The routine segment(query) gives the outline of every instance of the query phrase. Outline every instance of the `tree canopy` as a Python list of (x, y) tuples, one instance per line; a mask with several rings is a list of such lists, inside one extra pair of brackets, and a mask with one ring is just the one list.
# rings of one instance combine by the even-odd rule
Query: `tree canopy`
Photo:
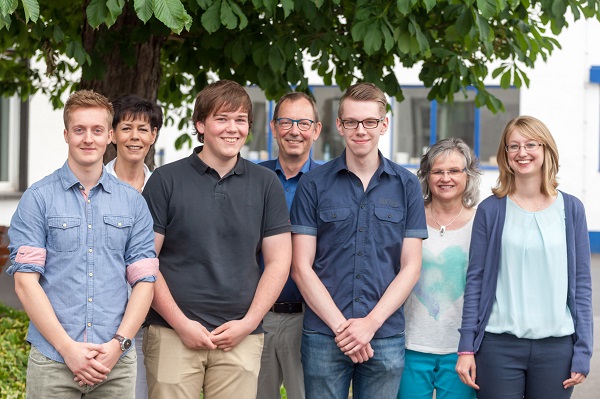
[[(484, 80), (487, 76), (500, 77), (501, 87), (529, 85), (526, 71), (540, 58), (545, 60), (559, 44), (555, 38), (568, 24), (568, 11), (575, 18), (600, 18), (600, 1), (505, 0), (118, 0), (0, 0), (0, 91), (5, 95), (18, 93), (24, 98), (39, 90), (50, 96), (55, 107), (61, 107), (61, 93), (82, 87), (94, 88), (110, 97), (120, 94), (135, 93), (174, 107), (186, 101), (216, 76), (262, 87), (268, 98), (275, 98), (288, 90), (308, 90), (308, 68), (317, 72), (327, 84), (338, 84), (342, 90), (358, 80), (373, 82), (390, 95), (402, 100), (402, 89), (394, 70), (397, 65), (420, 68), (419, 78), (429, 90), (429, 100), (452, 101), (453, 96), (471, 85), (477, 89), (476, 104), (496, 111), (503, 108), (501, 102), (486, 91)], [(30, 59), (40, 59), (48, 67), (42, 71)], [(488, 69), (492, 63), (500, 66), (493, 70)]]

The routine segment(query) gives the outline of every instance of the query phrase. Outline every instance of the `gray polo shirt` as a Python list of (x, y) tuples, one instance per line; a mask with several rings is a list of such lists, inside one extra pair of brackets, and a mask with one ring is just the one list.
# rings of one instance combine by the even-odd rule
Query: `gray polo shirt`
[[(263, 238), (291, 231), (284, 191), (275, 173), (238, 156), (238, 161), (234, 169), (222, 178), (199, 158), (200, 145), (189, 157), (158, 168), (151, 176), (143, 192), (154, 221), (154, 231), (166, 236), (159, 256), (160, 269), (175, 301), (186, 316), (211, 330), (228, 321), (240, 319), (245, 316), (253, 299), (261, 273), (258, 260)], [(167, 322), (151, 308), (146, 323), (168, 326)], [(261, 325), (254, 333), (263, 331)]]

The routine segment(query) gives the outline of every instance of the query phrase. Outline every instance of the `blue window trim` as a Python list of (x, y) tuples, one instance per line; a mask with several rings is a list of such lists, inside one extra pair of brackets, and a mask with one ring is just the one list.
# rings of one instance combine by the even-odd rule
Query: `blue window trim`
[(591, 66), (590, 69), (590, 83), (596, 83), (600, 84), (600, 66)]

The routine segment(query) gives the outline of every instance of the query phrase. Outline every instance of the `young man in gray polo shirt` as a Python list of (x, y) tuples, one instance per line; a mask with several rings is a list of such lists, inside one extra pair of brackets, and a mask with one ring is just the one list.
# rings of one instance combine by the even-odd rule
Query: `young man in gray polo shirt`
[[(273, 172), (239, 157), (239, 152), (246, 140), (252, 120), (252, 102), (242, 86), (232, 81), (220, 81), (206, 87), (197, 95), (193, 116), (193, 122), (203, 146), (197, 147), (189, 157), (156, 169), (143, 191), (153, 217), (157, 251), (161, 262), (161, 274), (156, 284), (154, 301), (146, 322), (149, 326), (145, 334), (145, 353), (150, 398), (198, 398), (202, 389), (206, 398), (255, 398), (263, 341), (261, 321), (277, 298), (287, 278), (291, 261), (291, 245), (289, 217), (282, 186)], [(264, 273), (259, 268), (258, 255), (261, 251), (264, 258)]]

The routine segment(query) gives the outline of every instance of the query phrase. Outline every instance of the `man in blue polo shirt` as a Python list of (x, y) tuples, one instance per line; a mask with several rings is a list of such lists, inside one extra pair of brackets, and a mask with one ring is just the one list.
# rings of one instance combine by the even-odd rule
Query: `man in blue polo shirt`
[[(289, 278), (275, 304), (265, 316), (263, 323), (265, 335), (258, 386), (258, 399), (280, 399), (280, 384), (284, 383), (288, 399), (304, 399), (304, 385), (300, 355), (300, 347), (302, 334), (303, 306), (301, 294), (293, 280)], [(314, 100), (306, 94), (299, 92), (293, 92), (285, 95), (279, 100), (275, 107), (271, 124), (272, 133), (279, 147), (279, 154), (277, 159), (264, 162), (260, 164), (275, 171), (284, 188), (288, 211), (291, 207), (299, 179), (305, 173), (319, 165), (309, 158), (312, 145), (319, 135), (322, 128)]]
[(402, 306), (419, 277), (421, 262), (421, 242), (427, 235), (424, 207), (419, 182), (414, 174), (384, 158), (378, 150), (378, 139), (387, 131), (386, 98), (382, 91), (372, 84), (360, 83), (349, 88), (341, 98), (336, 125), (347, 146), (341, 156), (301, 177), (291, 211), (293, 238), (292, 276), (308, 305), (305, 316), (301, 351), (307, 398), (346, 398), (352, 380), (354, 398), (396, 398), (404, 365), (404, 320)]

